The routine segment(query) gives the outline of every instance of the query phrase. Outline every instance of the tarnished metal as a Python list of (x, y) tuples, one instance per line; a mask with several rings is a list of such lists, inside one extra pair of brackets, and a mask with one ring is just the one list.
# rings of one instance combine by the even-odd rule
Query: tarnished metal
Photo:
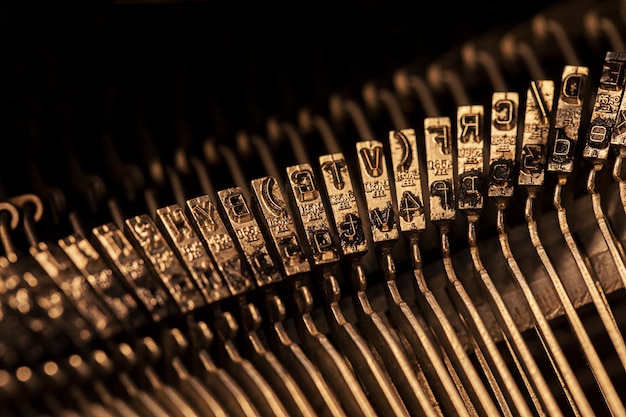
[[(490, 180), (489, 195), (493, 200), (497, 208), (496, 223), (501, 249), (509, 270), (519, 287), (528, 305), (533, 316), (534, 327), (538, 334), (571, 406), (575, 413), (585, 416), (592, 412), (591, 406), (554, 333), (538, 301), (511, 250), (504, 219), (514, 190), (513, 183), (516, 168), (515, 159), (517, 146), (516, 135), (502, 140), (501, 130), (493, 127), (506, 124), (517, 126), (518, 102), (519, 94), (508, 92), (495, 92), (492, 98), (492, 120), (490, 166), (489, 176)], [(501, 112), (503, 97), (515, 97), (515, 101), (511, 100), (506, 104), (507, 112)], [(494, 147), (494, 140), (501, 143)], [(494, 193), (491, 189), (495, 186)], [(507, 155), (504, 159), (501, 155)], [(510, 117), (515, 114), (515, 118)]]
[[(385, 286), (390, 314), (395, 324), (406, 339), (420, 361), (437, 401), (444, 412), (465, 415), (475, 414), (476, 411), (453, 367), (447, 365), (451, 363), (445, 352), (441, 352), (430, 329), (423, 319), (416, 316), (412, 309), (403, 298), (396, 284), (395, 275), (395, 264), (389, 253), (382, 253), (382, 266), (386, 279)], [(413, 129), (408, 129), (399, 134), (394, 131), (390, 131), (389, 138), (396, 189), (396, 197), (399, 211), (401, 231), (409, 237), (409, 246), (415, 277), (414, 287), (418, 296), (418, 303), (426, 314), (431, 314), (431, 318), (439, 314), (443, 321), (447, 319), (440, 306), (427, 285), (422, 273), (419, 243), (419, 235), (426, 226), (425, 214), (421, 201), (414, 200), (412, 196), (422, 195), (420, 181), (415, 180), (422, 177), (419, 172), (417, 139)], [(400, 207), (408, 204), (413, 208), (423, 208), (411, 212), (413, 217), (402, 220), (403, 214)], [(411, 201), (403, 201), (400, 196), (406, 191), (410, 192)]]
[(178, 313), (178, 308), (171, 298), (162, 282), (154, 279), (154, 276), (146, 263), (122, 231), (114, 223), (109, 223), (98, 226), (92, 230), (94, 241), (102, 254), (116, 270), (122, 278), (126, 280), (126, 284), (134, 291), (137, 297), (149, 313), (153, 321), (157, 323), (165, 318), (170, 317)]
[(249, 360), (241, 356), (234, 340), (239, 330), (239, 326), (230, 312), (216, 312), (215, 323), (218, 335), (221, 341), (218, 347), (222, 352), (223, 358), (222, 362), (225, 368), (229, 373), (238, 383), (254, 403), (256, 407), (263, 416), (286, 417), (290, 415), (285, 407), (280, 400), (276, 393), (263, 376), (253, 365)]
[(219, 400), (229, 413), (235, 416), (246, 417), (257, 417), (261, 415), (252, 401), (245, 393), (242, 388), (230, 374), (223, 368), (217, 366), (213, 358), (209, 353), (208, 349), (210, 349), (214, 339), (214, 335), (205, 322), (199, 321), (191, 321), (187, 323), (186, 333), (189, 339), (190, 349), (190, 370), (213, 392), (218, 396)]
[(199, 236), (194, 230), (182, 207), (176, 204), (160, 208), (156, 212), (156, 224), (161, 230), (165, 238), (180, 259), (181, 263), (186, 269), (205, 299), (206, 303), (210, 304), (231, 296), (229, 289), (225, 284), (208, 252)]
[(288, 208), (277, 180), (272, 175), (251, 180), (251, 185), (253, 192), (253, 199), (262, 214), (262, 220), (272, 240), (274, 250), (281, 261), (284, 273), (288, 276), (305, 273), (311, 270), (311, 265), (305, 254), (292, 216)]
[(589, 71), (588, 67), (566, 65), (562, 74), (555, 112), (553, 134), (549, 141), (547, 165), (547, 171), (559, 174), (568, 174), (573, 172), (574, 166), (575, 150), (578, 142), (585, 95), (588, 91), (588, 81)]
[(457, 149), (458, 173), (456, 180), (458, 191), (457, 208), (468, 217), (468, 243), (477, 278), (482, 288), (499, 324), (509, 350), (530, 398), (539, 415), (560, 416), (562, 413), (535, 359), (494, 282), (482, 262), (478, 246), (476, 231), (483, 207), (484, 181), (487, 175), (483, 170), (484, 159), (489, 156), (484, 154), (485, 146), (484, 107), (480, 105), (459, 106), (457, 110)]
[(424, 121), (425, 145), (429, 196), (430, 220), (434, 222), (454, 220), (456, 215), (456, 198), (453, 177), (453, 137), (450, 118), (446, 117), (428, 117)]
[[(51, 282), (47, 285), (43, 281), (41, 285), (45, 288), (39, 288), (39, 281), (34, 271), (22, 273), (15, 263), (2, 256), (0, 260), (0, 296), (3, 300), (1, 310), (3, 314), (12, 316), (23, 324), (22, 332), (29, 334), (28, 341), (35, 344), (40, 340), (41, 347), (31, 346), (35, 357), (46, 353), (52, 356), (63, 355), (74, 346), (72, 342), (77, 341), (81, 347), (85, 347), (86, 341), (83, 337), (89, 338), (94, 336), (87, 324), (55, 286)], [(0, 343), (6, 347), (9, 358), (16, 353), (10, 351), (6, 338)], [(4, 336), (9, 339), (16, 336), (7, 332)], [(3, 331), (9, 329), (5, 323)], [(10, 322), (7, 316), (5, 321)]]
[(566, 165), (548, 165), (548, 170), (556, 173), (559, 178), (555, 188), (553, 200), (554, 205), (557, 210), (559, 226), (569, 249), (579, 269), (585, 286), (614, 346), (621, 363), (626, 369), (626, 346), (621, 331), (617, 325), (602, 285), (594, 271), (589, 265), (583, 253), (570, 230), (565, 207), (561, 201), (562, 190), (567, 181), (568, 175), (572, 172), (573, 156), (567, 156), (572, 153), (569, 149), (574, 147), (578, 139), (580, 124), (580, 115), (587, 92), (585, 88), (589, 71), (587, 67), (575, 66), (566, 66), (562, 74), (561, 85), (556, 111), (555, 122), (554, 145), (548, 157), (549, 162), (555, 159), (567, 161)]
[[(351, 257), (352, 264), (351, 279), (353, 287), (353, 302), (357, 314), (359, 326), (362, 330), (363, 337), (373, 345), (380, 356), (407, 409), (411, 414), (420, 413), (428, 415), (437, 415), (410, 364), (408, 357), (402, 346), (397, 340), (391, 327), (387, 326), (380, 316), (371, 306), (367, 293), (367, 279), (357, 257)], [(397, 240), (398, 234), (391, 190), (382, 143), (377, 141), (362, 141), (355, 145), (360, 158), (360, 176), (363, 182), (367, 210), (370, 214), (370, 223), (375, 246), (388, 248)], [(327, 276), (325, 280), (325, 287), (327, 296), (331, 295), (332, 278)], [(381, 230), (381, 217), (385, 217), (388, 226)], [(358, 212), (357, 202), (352, 202), (350, 210)], [(379, 220), (380, 224), (372, 223)]]
[(223, 208), (225, 215), (234, 234), (245, 257), (258, 286), (261, 287), (271, 283), (280, 281), (282, 278), (278, 268), (269, 254), (265, 239), (257, 221), (254, 216), (241, 188), (237, 187), (227, 189), (218, 191), (218, 197)]
[(332, 387), (343, 407), (347, 413), (372, 417), (377, 415), (365, 391), (353, 369), (343, 354), (335, 344), (333, 340), (320, 330), (313, 315), (314, 303), (310, 289), (307, 285), (299, 284), (294, 287), (294, 296), (297, 307), (297, 311), (295, 315), (295, 327), (303, 347), (309, 356), (324, 374), (328, 383)]
[(125, 220), (125, 234), (142, 255), (144, 259), (150, 266), (151, 270), (160, 279), (179, 308), (182, 314), (186, 314), (205, 305), (206, 301), (181, 263), (151, 218), (145, 214), (132, 217)]
[(4, 274), (12, 273), (19, 274), (13, 277), (21, 284), (13, 289), (26, 288), (31, 292), (32, 301), (38, 308), (43, 310), (49, 319), (53, 320), (56, 328), (62, 331), (75, 347), (82, 348), (90, 344), (97, 335), (90, 323), (75, 306), (69, 298), (64, 295), (62, 291), (48, 275), (34, 262), (27, 262), (28, 257), (20, 256), (15, 263), (11, 263), (5, 258), (0, 258), (0, 280), (4, 281), (4, 287), (9, 291), (12, 286), (7, 284), (8, 277)]
[(489, 166), (488, 197), (509, 197), (513, 196), (514, 178), (514, 171), (517, 141), (519, 96), (518, 92), (496, 92), (492, 94), (490, 142), (489, 159)]
[(196, 232), (202, 239), (224, 281), (228, 287), (232, 295), (238, 295), (254, 288), (254, 282), (251, 276), (246, 262), (228, 231), (220, 213), (209, 195), (203, 195), (186, 201), (185, 209), (188, 217)]
[[(390, 377), (383, 366), (376, 358), (367, 340), (345, 316), (343, 310), (339, 304), (341, 293), (336, 277), (328, 271), (323, 278), (323, 288), (326, 303), (324, 307), (329, 327), (335, 341), (351, 364), (354, 370), (365, 389), (369, 394), (371, 404), (378, 414), (386, 412), (401, 416), (408, 416), (409, 413)], [(376, 334), (371, 337), (376, 340)]]
[[(289, 369), (305, 392), (308, 399), (318, 415), (341, 417), (347, 416), (346, 412), (351, 406), (346, 402), (340, 402), (341, 395), (330, 387), (336, 384), (346, 384), (341, 380), (340, 375), (336, 368), (316, 364), (306, 353), (303, 347), (292, 338), (286, 327), (287, 311), (281, 298), (276, 295), (267, 296), (265, 305), (269, 318), (269, 324), (265, 334), (272, 349), (284, 365)], [(322, 357), (325, 353), (324, 349), (316, 349)], [(326, 363), (330, 362), (330, 353), (326, 358)], [(347, 386), (343, 385), (345, 390)]]
[(382, 142), (373, 140), (357, 142), (356, 147), (365, 197), (367, 206), (372, 235), (373, 243), (392, 242), (399, 238), (396, 216), (393, 208), (391, 194), (391, 184), (387, 170)]
[(76, 235), (70, 235), (59, 240), (58, 244), (80, 272), (85, 276), (90, 284), (117, 318), (126, 331), (133, 332), (145, 325), (148, 321), (144, 310), (136, 300), (135, 296), (124, 285), (117, 275), (106, 263), (87, 238)]
[[(471, 331), (473, 342), (476, 346), (474, 350), (493, 393), (500, 407), (499, 411), (464, 348), (459, 350), (460, 342), (455, 335), (446, 331), (450, 324), (445, 316), (437, 315), (436, 325), (440, 342), (448, 349), (448, 355), (455, 364), (460, 377), (479, 411), (488, 415), (501, 413), (505, 415), (511, 415), (511, 409), (504, 394), (514, 402), (520, 413), (530, 413), (512, 377), (504, 365), (504, 360), (487, 331), (484, 323), (463, 285), (458, 279), (452, 263), (448, 237), (450, 224), (456, 217), (456, 200), (453, 165), (453, 146), (454, 140), (450, 117), (429, 117), (424, 120), (425, 142), (430, 209), (430, 220), (439, 228), (444, 269), (450, 285), (452, 299)], [(430, 309), (437, 312), (436, 307), (431, 305)]]
[[(613, 134), (624, 88), (626, 64), (626, 53), (610, 51), (606, 54), (596, 93), (589, 125), (583, 150), (583, 157), (602, 163), (607, 160), (611, 142), (614, 138)], [(622, 140), (619, 132), (615, 137), (616, 144)]]
[(189, 371), (182, 357), (189, 352), (186, 352), (187, 342), (179, 328), (165, 330), (162, 338), (158, 341), (161, 347), (164, 365), (162, 369), (158, 369), (164, 374), (163, 382), (168, 385), (173, 389), (179, 391), (181, 395), (199, 415), (207, 414), (207, 417), (220, 416), (226, 417), (228, 413), (227, 409), (222, 403), (215, 393), (208, 389), (206, 385), (202, 383), (201, 379)]
[(311, 260), (312, 266), (318, 266), (338, 262), (340, 258), (335, 234), (331, 234), (331, 228), (322, 197), (318, 188), (312, 167), (307, 163), (287, 167), (286, 172), (295, 205), (297, 209), (302, 228), (312, 253)]
[(326, 193), (339, 239), (340, 248), (343, 256), (356, 256), (363, 255), (367, 250), (367, 242), (365, 237), (364, 226), (360, 214), (356, 208), (356, 199), (346, 160), (342, 152), (320, 156), (319, 161)]
[(526, 98), (523, 130), (522, 134), (518, 181), (518, 185), (527, 187), (543, 185), (545, 179), (546, 149), (548, 141), (548, 136), (552, 118), (552, 106), (554, 99), (554, 82), (550, 80), (535, 80), (530, 82), (530, 86), (527, 91)]
[(295, 378), (289, 371), (285, 364), (281, 363), (273, 352), (265, 347), (260, 333), (262, 324), (261, 313), (254, 304), (248, 303), (241, 307), (242, 329), (245, 335), (243, 343), (250, 355), (252, 361), (264, 378), (270, 384), (288, 412), (290, 416), (313, 417), (316, 413), (308, 399), (308, 393), (304, 391)]
[(71, 301), (80, 314), (90, 323), (100, 338), (107, 339), (121, 331), (121, 326), (113, 314), (102, 300), (95, 292), (85, 277), (76, 268), (58, 246), (40, 241), (36, 246), (30, 246), (29, 251), (42, 268)]
[(426, 228), (419, 162), (416, 135), (414, 129), (404, 129), (402, 130), (389, 132), (389, 144), (393, 169), (393, 174), (398, 212), (399, 227), (401, 232), (421, 231)]
[[(395, 414), (405, 415), (407, 411), (391, 381), (368, 347), (365, 339), (352, 323), (346, 320), (342, 309), (337, 302), (340, 293), (337, 284), (334, 267), (337, 262), (317, 262), (316, 266), (318, 270), (325, 298), (324, 309), (329, 327), (335, 341), (349, 362), (365, 388), (371, 394), (370, 405), (380, 413), (384, 410), (389, 410)], [(329, 228), (330, 224), (325, 211), (316, 211), (317, 216), (311, 219), (307, 211), (304, 216), (299, 209), (299, 221), (304, 233), (311, 228), (318, 229), (322, 223)], [(309, 197), (313, 195), (319, 196), (319, 190), (315, 182), (309, 181), (306, 188)], [(301, 190), (296, 187), (292, 187), (292, 192), (295, 201), (302, 197)], [(334, 254), (338, 254), (338, 243), (330, 239), (328, 243)], [(301, 170), (302, 165), (294, 167), (288, 167), (287, 172), (290, 176)], [(356, 207), (350, 203), (349, 211), (356, 212)], [(354, 396), (359, 394), (354, 391), (348, 394)], [(315, 254), (315, 248), (311, 252)]]
[(484, 106), (480, 105), (458, 106), (456, 119), (457, 133), (456, 139), (457, 149), (457, 208), (462, 211), (470, 211), (481, 210), (484, 204), (483, 197), (483, 192), (485, 176), (484, 171), (484, 154), (485, 148), (484, 139)]

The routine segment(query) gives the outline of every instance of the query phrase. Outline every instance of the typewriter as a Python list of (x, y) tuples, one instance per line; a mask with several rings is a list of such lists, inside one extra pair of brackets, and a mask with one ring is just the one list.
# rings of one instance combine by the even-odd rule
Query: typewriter
[(89, 3), (3, 6), (3, 161), (0, 167), (0, 411), (2, 417), (432, 416), (626, 416), (626, 254), (622, 243), (626, 237), (626, 3), (622, 1), (477, 2), (454, 5), (366, 2), (316, 5), (271, 1), (237, 5), (219, 1), (121, 0)]

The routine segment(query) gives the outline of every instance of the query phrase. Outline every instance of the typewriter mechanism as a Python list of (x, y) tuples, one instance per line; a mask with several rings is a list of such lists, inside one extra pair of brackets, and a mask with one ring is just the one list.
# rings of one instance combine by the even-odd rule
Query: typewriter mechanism
[(122, 0), (92, 4), (34, 6), (5, 4), (1, 12), (6, 45), (1, 61), (5, 83), (3, 157), (0, 167), (0, 417), (431, 416), (626, 416), (626, 124), (626, 1), (553, 1), (508, 5), (484, 1), (460, 6), (363, 3), (297, 5), (275, 1), (236, 5), (214, 0), (192, 2)]

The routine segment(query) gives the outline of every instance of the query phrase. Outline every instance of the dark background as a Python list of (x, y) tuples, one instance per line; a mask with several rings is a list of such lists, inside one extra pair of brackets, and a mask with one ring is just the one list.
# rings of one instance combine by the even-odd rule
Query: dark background
[[(96, 126), (111, 88), (116, 92), (115, 109), (119, 114), (140, 107), (151, 119), (162, 115), (164, 124), (171, 120), (178, 86), (183, 88), (193, 134), (201, 137), (219, 129), (230, 132), (242, 127), (256, 128), (268, 115), (275, 114), (289, 118), (299, 106), (322, 102), (334, 91), (360, 87), (365, 80), (387, 73), (410, 61), (432, 59), (452, 46), (497, 26), (510, 27), (525, 20), (552, 2), (527, 0), (512, 9), (508, 2), (483, 0), (468, 2), (376, 2), (372, 1), (312, 2), (271, 1), (241, 2), (211, 0), (202, 2), (68, 2), (49, 2), (37, 6), (24, 2), (6, 2), (0, 13), (3, 43), (0, 61), (5, 88), (2, 97), (12, 111), (40, 116), (54, 113), (62, 108), (73, 113), (87, 127)], [(219, 109), (221, 120), (209, 110), (211, 104)]]
[[(194, 2), (49, 2), (34, 5), (27, 2), (4, 2), (0, 9), (1, 42), (0, 67), (2, 114), (0, 118), (4, 162), (0, 166), (0, 191), (8, 196), (40, 190), (42, 185), (63, 187), (81, 177), (81, 170), (104, 175), (111, 164), (102, 154), (101, 137), (109, 132), (123, 160), (144, 167), (150, 151), (144, 135), (166, 164), (170, 164), (174, 149), (183, 146), (197, 153), (206, 137), (231, 145), (237, 132), (243, 129), (263, 135), (267, 116), (293, 121), (302, 105), (325, 113), (329, 96), (333, 91), (356, 96), (367, 79), (384, 78), (403, 65), (427, 63), (459, 44), (498, 27), (510, 29), (553, 3), (539, 0), (519, 2), (512, 9), (509, 2), (481, 0), (470, 2), (376, 2), (372, 1), (314, 2), (274, 1), (240, 2), (214, 0)], [(78, 154), (82, 169), (67, 169), (67, 144)]]

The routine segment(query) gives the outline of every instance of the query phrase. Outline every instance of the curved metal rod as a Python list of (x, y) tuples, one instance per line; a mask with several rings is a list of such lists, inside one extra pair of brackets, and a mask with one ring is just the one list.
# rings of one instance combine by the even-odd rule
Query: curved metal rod
[(16, 252), (14, 243), (9, 230), (14, 230), (18, 225), (20, 216), (17, 208), (9, 202), (4, 201), (0, 203), (0, 241), (6, 257), (11, 263), (16, 262), (18, 257)]
[(545, 72), (542, 67), (539, 60), (531, 46), (526, 43), (515, 39), (514, 35), (510, 34), (502, 38), (500, 45), (503, 56), (507, 57), (514, 65), (517, 56), (520, 56), (523, 60), (531, 76), (531, 79), (538, 80), (546, 79)]
[(163, 382), (160, 376), (153, 367), (152, 351), (147, 350), (151, 348), (159, 349), (151, 338), (147, 337), (137, 342), (138, 348), (136, 353), (138, 357), (136, 365), (133, 373), (139, 385), (145, 388), (146, 392), (152, 395), (168, 414), (177, 417), (191, 416), (192, 417), (200, 417), (200, 415), (182, 394), (182, 393)]
[[(511, 413), (505, 398), (512, 402), (518, 413), (525, 415), (532, 414), (515, 380), (510, 372), (483, 319), (461, 281), (457, 277), (452, 262), (448, 238), (449, 224), (444, 224), (439, 227), (440, 231), (442, 255), (445, 272), (450, 284), (452, 298), (457, 308), (461, 313), (465, 322), (471, 330), (478, 348), (474, 350), (478, 356), (482, 355), (489, 366), (484, 370), (501, 407), (504, 414)], [(488, 369), (495, 374), (492, 375), (487, 374)]]
[(354, 100), (335, 95), (330, 100), (330, 111), (332, 116), (339, 120), (343, 120), (345, 113), (349, 116), (359, 135), (359, 140), (373, 140), (375, 137), (367, 119), (360, 105)]
[(589, 417), (594, 416), (595, 412), (589, 402), (576, 375), (568, 362), (560, 344), (557, 339), (528, 282), (522, 272), (511, 250), (505, 224), (505, 215), (506, 203), (500, 202), (497, 206), (497, 228), (501, 250), (511, 274), (516, 281), (523, 294), (532, 314), (535, 328), (555, 370), (561, 384), (573, 410), (578, 415)]
[(340, 305), (341, 293), (337, 279), (331, 271), (326, 270), (321, 277), (326, 301), (324, 309), (333, 338), (349, 361), (365, 387), (370, 393), (372, 405), (379, 414), (390, 413), (396, 416), (406, 416), (410, 415), (397, 390), (386, 371), (376, 359), (366, 340), (346, 318)]
[(260, 417), (261, 415), (251, 400), (230, 374), (226, 372), (223, 368), (217, 367), (213, 359), (207, 350), (212, 343), (214, 339), (213, 333), (204, 322), (189, 320), (186, 328), (188, 335), (190, 347), (189, 351), (194, 353), (190, 357), (190, 367), (193, 373), (198, 376), (207, 387), (218, 396), (228, 410), (233, 416), (246, 417)]
[(456, 73), (448, 69), (444, 69), (437, 65), (432, 65), (427, 72), (427, 80), (434, 88), (441, 88), (442, 83), (446, 85), (450, 91), (454, 99), (457, 106), (468, 105), (470, 102), (469, 96), (462, 81), (461, 81)]
[(610, 307), (601, 283), (586, 261), (582, 252), (574, 239), (569, 226), (565, 207), (561, 203), (561, 192), (562, 188), (566, 183), (566, 178), (561, 177), (555, 188), (553, 202), (556, 209), (560, 228), (569, 249), (581, 273), (582, 278), (594, 305), (602, 321), (613, 344), (617, 354), (623, 366), (626, 370), (626, 344)]
[[(443, 309), (430, 289), (421, 269), (414, 267), (415, 282), (418, 292), (417, 299), (422, 310), (426, 313), (439, 341), (445, 349), (466, 389), (476, 407), (480, 406), (482, 413), (497, 415), (501, 413), (493, 401), (472, 363), (464, 346)], [(419, 249), (414, 246), (416, 242), (412, 244), (413, 263), (417, 266), (421, 265), (421, 255), (418, 260), (414, 258), (419, 255)]]
[[(626, 50), (626, 45), (625, 45), (620, 32), (617, 28), (615, 24), (611, 19), (604, 17), (600, 17), (596, 10), (590, 10), (585, 15), (583, 19), (584, 24), (587, 34), (595, 38), (599, 38), (602, 31), (609, 42), (611, 50), (618, 51), (622, 51)], [(625, 2), (621, 2), (622, 6)], [(622, 9), (626, 10), (624, 7)]]
[[(388, 254), (384, 256), (385, 272), (387, 277), (386, 294), (392, 320), (414, 351), (421, 366), (435, 392), (434, 393), (443, 404), (443, 410), (453, 410), (459, 416), (476, 414), (475, 409), (463, 387), (457, 384), (459, 380), (457, 375), (451, 375), (448, 368), (449, 360), (442, 359), (442, 354), (436, 345), (426, 324), (415, 315), (412, 309), (401, 296), (395, 281), (396, 269), (392, 258)], [(418, 247), (418, 239), (414, 237), (414, 245)]]
[(333, 389), (347, 412), (356, 415), (373, 417), (377, 414), (362, 388), (355, 374), (341, 353), (336, 349), (334, 344), (328, 339), (324, 333), (320, 332), (311, 313), (313, 309), (313, 301), (311, 293), (308, 287), (300, 282), (294, 282), (294, 295), (298, 310), (294, 319), (296, 330), (304, 348), (315, 363), (327, 378), (328, 383)]
[(244, 301), (244, 305), (241, 308), (241, 317), (244, 333), (244, 342), (255, 366), (273, 388), (276, 393), (291, 416), (312, 417), (317, 415), (308, 399), (308, 393), (305, 393), (292, 375), (288, 372), (283, 363), (279, 361), (272, 351), (266, 349), (259, 333), (262, 323), (260, 312), (255, 305)]
[(620, 145), (619, 153), (616, 157), (612, 174), (614, 179), (618, 183), (621, 201), (625, 212), (626, 212), (626, 178), (624, 178), (624, 161), (626, 158), (626, 147)]
[(503, 75), (498, 65), (496, 60), (491, 53), (481, 49), (480, 50), (471, 42), (467, 42), (462, 48), (461, 53), (462, 59), (465, 65), (470, 68), (473, 68), (479, 64), (482, 66), (490, 81), (494, 91), (509, 91)]
[(238, 331), (238, 326), (230, 312), (216, 312), (216, 328), (221, 341), (219, 345), (225, 367), (254, 402), (259, 411), (264, 415), (271, 416), (280, 416), (284, 417), (289, 416), (289, 414), (275, 392), (265, 379), (253, 365), (250, 361), (241, 356), (233, 339)]
[(527, 344), (508, 308), (502, 296), (482, 262), (479, 250), (476, 229), (479, 216), (475, 216), (468, 219), (468, 240), (472, 261), (483, 289), (499, 323), (505, 340), (532, 400), (540, 414), (545, 415), (541, 405), (545, 408), (549, 416), (563, 416), (562, 412), (552, 393)]
[(529, 189), (526, 205), (525, 214), (531, 241), (551, 281), (559, 299), (564, 309), (565, 315), (569, 322), (573, 332), (577, 338), (598, 385), (604, 396), (606, 402), (613, 416), (626, 415), (626, 410), (587, 332), (584, 327), (568, 294), (540, 239), (536, 222), (533, 216), (533, 202), (535, 198), (535, 191)]
[(375, 112), (379, 112), (381, 103), (385, 107), (391, 119), (393, 127), (397, 130), (401, 130), (409, 127), (408, 121), (402, 110), (395, 93), (384, 87), (379, 87), (372, 82), (369, 82), (363, 88), (363, 97), (366, 104), (369, 107)]
[(623, 250), (618, 239), (612, 229), (606, 216), (603, 208), (601, 195), (596, 186), (596, 174), (602, 169), (602, 165), (594, 165), (594, 168), (590, 170), (587, 183), (587, 189), (592, 199), (592, 207), (600, 230), (605, 241), (623, 284), (626, 286), (626, 264), (623, 255)]
[(262, 162), (265, 169), (266, 175), (272, 176), (282, 181), (283, 177), (280, 170), (279, 170), (273, 155), (266, 141), (265, 141), (260, 137), (256, 135), (251, 135), (250, 141), (256, 150)]
[[(431, 399), (427, 397), (408, 358), (402, 346), (377, 312), (372, 308), (366, 292), (367, 282), (362, 266), (353, 262), (352, 268), (353, 294), (354, 305), (358, 316), (358, 324), (365, 338), (370, 341), (381, 357), (387, 368), (392, 379), (408, 410), (413, 415), (417, 414), (427, 416), (434, 416), (439, 415), (432, 406)], [(388, 253), (384, 258), (388, 260), (386, 270), (390, 270), (393, 261)]]
[(295, 127), (291, 123), (285, 122), (280, 122), (280, 127), (288, 139), (294, 154), (295, 159), (298, 164), (309, 164), (309, 159), (306, 149), (304, 146), (303, 141)]
[(305, 132), (309, 132), (314, 129), (318, 131), (327, 153), (337, 153), (341, 152), (341, 147), (328, 121), (323, 117), (316, 114), (312, 114), (309, 109), (302, 109), (298, 114), (298, 125), (299, 129)]
[(219, 150), (221, 155), (228, 167), (230, 171), (236, 186), (240, 187), (243, 191), (245, 196), (250, 196), (250, 188), (247, 181), (245, 176), (237, 159), (233, 150), (229, 147), (225, 145), (220, 145)]
[(293, 341), (285, 326), (286, 310), (281, 298), (276, 294), (267, 292), (265, 299), (270, 323), (266, 332), (270, 344), (283, 364), (290, 369), (306, 393), (309, 400), (319, 415), (324, 416), (346, 417), (347, 413), (342, 408), (337, 396), (325, 378), (335, 378), (334, 374), (327, 373), (312, 362), (300, 345)]
[[(181, 352), (185, 344), (181, 338), (175, 336), (182, 336), (181, 333), (175, 331), (168, 334), (172, 336), (171, 344), (167, 339), (167, 334), (159, 341), (161, 346), (163, 346), (160, 360), (153, 365), (159, 365), (160, 369), (164, 369), (165, 376), (162, 379), (161, 385), (167, 385), (170, 391), (178, 392), (180, 397), (184, 400), (197, 412), (199, 416), (214, 417), (221, 416), (225, 417), (229, 414), (221, 401), (199, 378), (189, 372), (177, 348), (180, 348)], [(151, 339), (151, 343), (157, 342)], [(183, 342), (178, 345), (177, 342)]]
[(438, 108), (431, 92), (426, 82), (422, 77), (412, 74), (407, 73), (405, 70), (400, 70), (394, 74), (394, 83), (396, 91), (400, 94), (407, 95), (413, 90), (416, 94), (425, 113), (426, 117), (433, 117), (440, 114)]
[(580, 65), (580, 60), (571, 41), (568, 36), (561, 23), (553, 19), (548, 18), (543, 15), (537, 15), (532, 21), (531, 27), (536, 36), (541, 40), (545, 40), (548, 34), (552, 34), (564, 58), (565, 62), (569, 65)]
[[(285, 257), (280, 260), (285, 276), (293, 282), (294, 290), (293, 296), (301, 314), (295, 314), (296, 327), (304, 346), (312, 360), (327, 376), (327, 380), (337, 392), (348, 412), (366, 416), (375, 415), (374, 406), (380, 414), (386, 410), (404, 410), (401, 415), (407, 412), (388, 378), (383, 372), (366, 343), (351, 325), (337, 326), (343, 316), (338, 306), (334, 314), (328, 313), (327, 320), (335, 341), (339, 345), (338, 349), (318, 331), (316, 326), (308, 313), (311, 307), (312, 301), (305, 278), (310, 272), (309, 260), (303, 256), (295, 263)], [(263, 212), (265, 225), (279, 220), (284, 221), (287, 210), (278, 215), (262, 208), (267, 206), (260, 201), (276, 204), (263, 184), (276, 184), (275, 193), (281, 192), (275, 178), (268, 170), (266, 179), (252, 179), (257, 207)], [(271, 229), (271, 244), (276, 251), (285, 250), (279, 246), (279, 240), (285, 238), (285, 232), (281, 226), (280, 230)], [(289, 215), (292, 235), (297, 240), (294, 220)], [(258, 152), (269, 150), (260, 143), (256, 143)], [(368, 399), (361, 384), (365, 386), (372, 397)], [(359, 353), (359, 346), (366, 346), (368, 350)], [(332, 308), (329, 302), (324, 304), (326, 311)], [(269, 177), (274, 181), (264, 183)], [(265, 297), (273, 296), (268, 292)], [(359, 379), (354, 373), (358, 371)], [(350, 370), (350, 365), (354, 371)], [(339, 387), (340, 382), (343, 386)]]

